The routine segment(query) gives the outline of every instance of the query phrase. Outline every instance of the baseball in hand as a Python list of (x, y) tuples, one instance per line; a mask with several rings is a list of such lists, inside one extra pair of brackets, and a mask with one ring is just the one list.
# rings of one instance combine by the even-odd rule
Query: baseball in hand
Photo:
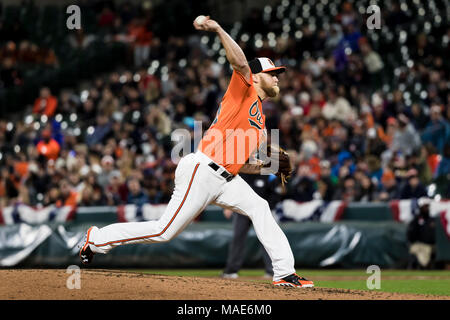
[(196, 24), (201, 25), (207, 20), (206, 16), (202, 15), (198, 16), (195, 20)]

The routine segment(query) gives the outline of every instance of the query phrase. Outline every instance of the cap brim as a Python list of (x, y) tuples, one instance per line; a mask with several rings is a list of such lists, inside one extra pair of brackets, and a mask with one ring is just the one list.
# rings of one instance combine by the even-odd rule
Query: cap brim
[(266, 73), (271, 72), (276, 72), (278, 74), (282, 73), (286, 71), (286, 67), (282, 66), (278, 67), (267, 69), (260, 72), (262, 72)]

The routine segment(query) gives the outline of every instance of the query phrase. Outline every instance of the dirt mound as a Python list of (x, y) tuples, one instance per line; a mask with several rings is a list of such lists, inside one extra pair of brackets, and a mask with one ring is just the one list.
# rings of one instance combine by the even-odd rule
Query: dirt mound
[(441, 299), (450, 299), (450, 297), (423, 295), (405, 294), (325, 288), (311, 288), (299, 289), (274, 287), (269, 280), (265, 282), (242, 279), (238, 280), (229, 280), (217, 278), (189, 277), (168, 276), (132, 273), (110, 270), (99, 270), (81, 269), (79, 285), (81, 289), (68, 289), (67, 284), (74, 286), (78, 283), (63, 269), (29, 269), (11, 270), (0, 270), (0, 277), (2, 284), (0, 288), (0, 299), (5, 300), (15, 299), (78, 300), (108, 300), (112, 299), (123, 300), (323, 300), (327, 299), (342, 300), (368, 299), (372, 300)]

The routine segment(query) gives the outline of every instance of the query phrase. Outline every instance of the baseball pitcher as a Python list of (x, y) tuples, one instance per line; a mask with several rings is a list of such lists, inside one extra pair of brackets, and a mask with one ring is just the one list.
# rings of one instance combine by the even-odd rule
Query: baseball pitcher
[(257, 236), (271, 258), (273, 269), (273, 284), (279, 286), (302, 287), (314, 287), (313, 282), (297, 275), (294, 268), (294, 257), (287, 239), (273, 217), (267, 201), (259, 196), (239, 175), (240, 172), (258, 174), (267, 168), (278, 168), (273, 173), (280, 177), (284, 183), (292, 171), (288, 155), (280, 148), (269, 146), (267, 154), (271, 156), (269, 161), (249, 161), (254, 153), (264, 145), (266, 134), (265, 117), (262, 111), (262, 100), (278, 96), (279, 91), (277, 75), (285, 71), (285, 66), (275, 66), (269, 58), (257, 58), (248, 62), (242, 50), (230, 36), (217, 22), (203, 15), (201, 19), (196, 19), (193, 24), (196, 29), (216, 33), (226, 51), (226, 56), (233, 69), (231, 80), (211, 126), (203, 137), (196, 151), (181, 158), (175, 172), (175, 187), (171, 198), (163, 215), (156, 221), (117, 223), (100, 228), (93, 226), (88, 229), (79, 255), (83, 264), (89, 264), (97, 253), (105, 254), (115, 247), (126, 244), (167, 242), (174, 238), (199, 214), (211, 203), (249, 217), (252, 222)]

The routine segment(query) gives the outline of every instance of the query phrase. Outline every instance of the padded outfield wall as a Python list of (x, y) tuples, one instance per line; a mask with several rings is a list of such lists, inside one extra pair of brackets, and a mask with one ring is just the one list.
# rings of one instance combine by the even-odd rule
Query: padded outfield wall
[[(368, 210), (364, 207), (355, 206), (346, 209), (340, 222), (282, 222), (281, 226), (289, 240), (296, 260), (296, 267), (328, 267), (359, 268), (374, 264), (384, 268), (405, 268), (408, 260), (408, 244), (406, 236), (407, 225), (391, 220), (384, 210)], [(225, 264), (229, 245), (233, 236), (231, 222), (223, 220), (220, 211), (211, 207), (203, 216), (201, 221), (192, 222), (178, 237), (167, 243), (129, 245), (116, 248), (107, 255), (97, 255), (91, 267), (170, 268), (222, 268)], [(79, 208), (75, 219), (69, 222), (32, 225), (20, 223), (0, 227), (0, 267), (66, 267), (73, 264), (79, 264), (78, 247), (86, 230), (90, 225), (95, 224), (100, 227), (116, 221), (116, 215), (111, 208)], [(255, 233), (252, 228), (248, 235), (244, 267), (262, 267), (262, 250)], [(436, 261), (450, 261), (450, 242), (438, 217), (436, 217)]]

